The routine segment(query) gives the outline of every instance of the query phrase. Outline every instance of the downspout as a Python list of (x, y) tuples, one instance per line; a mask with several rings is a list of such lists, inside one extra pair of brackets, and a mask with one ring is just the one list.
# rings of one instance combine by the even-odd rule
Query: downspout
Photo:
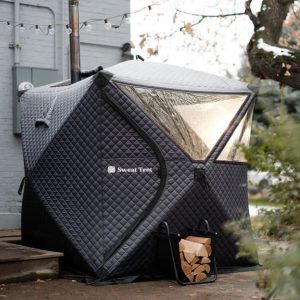
[(71, 83), (74, 83), (81, 80), (80, 72), (80, 56), (79, 23), (79, 0), (69, 0), (69, 25), (72, 30), (71, 34), (70, 35), (70, 52), (71, 74)]
[(20, 52), (21, 48), (20, 43), (20, 37), (19, 26), (18, 26), (20, 23), (20, 0), (14, 0), (14, 62), (14, 66), (18, 66), (20, 63)]
[[(60, 31), (61, 37), (61, 46), (62, 44), (61, 50), (62, 48), (61, 55), (61, 72), (62, 76), (61, 80), (64, 80), (65, 78), (65, 49), (64, 34), (64, 30), (65, 30), (64, 26), (61, 26), (61, 33)], [(64, 0), (62, 0), (61, 3), (61, 24), (65, 24), (65, 18), (64, 20), (65, 12), (65, 5)]]

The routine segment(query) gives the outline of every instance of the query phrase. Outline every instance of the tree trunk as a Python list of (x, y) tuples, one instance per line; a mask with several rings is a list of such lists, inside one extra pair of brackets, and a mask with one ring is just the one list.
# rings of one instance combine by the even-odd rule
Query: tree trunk
[(251, 1), (246, 1), (246, 12), (253, 23), (255, 31), (247, 47), (247, 51), (252, 73), (256, 76), (262, 79), (272, 79), (279, 82), (284, 85), (288, 85), (297, 89), (300, 89), (300, 51), (285, 48), (278, 46), (278, 43), (281, 35), (283, 24), (286, 18), (290, 8), (294, 1), (295, 0), (263, 0), (261, 10), (257, 16), (253, 15), (250, 7)]

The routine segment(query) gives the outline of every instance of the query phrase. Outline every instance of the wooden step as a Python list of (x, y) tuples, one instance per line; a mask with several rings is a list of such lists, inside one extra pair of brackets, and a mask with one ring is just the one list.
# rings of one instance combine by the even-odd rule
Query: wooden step
[(0, 230), (0, 242), (20, 242), (21, 240), (21, 230), (15, 229), (11, 230)]
[(58, 276), (59, 272), (59, 258), (63, 256), (63, 253), (37, 249), (17, 244), (6, 242), (0, 242), (0, 283), (18, 282), (23, 281), (54, 278)]

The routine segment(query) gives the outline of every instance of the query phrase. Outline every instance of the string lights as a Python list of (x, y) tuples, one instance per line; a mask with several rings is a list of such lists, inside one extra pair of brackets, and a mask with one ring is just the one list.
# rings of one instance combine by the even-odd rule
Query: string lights
[(108, 30), (110, 30), (112, 28), (112, 24), (106, 19), (104, 21), (105, 25), (105, 29)]
[(92, 25), (90, 23), (84, 22), (83, 24), (87, 32), (88, 32), (92, 31)]
[(53, 25), (49, 25), (48, 28), (48, 34), (50, 35), (54, 35), (55, 33), (55, 29), (51, 26)]
[(20, 26), (19, 31), (22, 33), (24, 33), (26, 29), (25, 28), (23, 23), (21, 23)]
[(13, 28), (13, 26), (10, 21), (6, 21), (7, 25), (7, 28), (10, 32)]
[(130, 24), (130, 16), (128, 14), (124, 14), (124, 19), (126, 24)]
[(35, 34), (38, 35), (39, 35), (41, 31), (39, 27), (39, 25), (35, 25)]
[[(96, 19), (90, 19), (86, 20), (80, 24), (80, 29), (85, 29), (85, 31), (90, 32), (94, 29), (92, 23), (96, 23), (103, 22), (106, 30), (116, 29), (121, 27), (123, 23), (130, 24), (131, 15), (138, 13), (146, 9), (150, 11), (153, 6), (160, 5), (155, 3), (154, 4), (148, 5), (137, 10), (109, 17)], [(0, 23), (6, 24), (7, 30), (12, 31), (13, 29), (18, 27), (20, 32), (23, 33), (30, 30), (34, 29), (35, 34), (38, 35), (43, 34), (52, 36), (55, 35), (58, 26), (65, 26), (65, 33), (69, 36), (72, 32), (72, 28), (67, 24), (40, 24), (20, 23), (16, 23), (6, 20), (1, 20), (0, 18)], [(119, 25), (111, 22), (115, 19), (120, 19)]]
[(72, 32), (72, 30), (69, 26), (69, 25), (64, 26), (66, 27), (65, 31), (67, 35), (70, 35)]

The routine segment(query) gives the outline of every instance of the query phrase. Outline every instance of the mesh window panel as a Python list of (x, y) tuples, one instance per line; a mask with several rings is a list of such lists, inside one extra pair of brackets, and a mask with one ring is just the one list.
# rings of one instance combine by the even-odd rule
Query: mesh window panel
[(194, 160), (204, 160), (228, 126), (231, 121), (246, 98), (246, 95), (226, 94), (219, 94), (197, 93), (132, 86), (130, 85), (119, 84), (119, 86), (132, 100), (136, 102), (151, 119), (186, 153)]
[(243, 118), (231, 137), (225, 147), (222, 151), (218, 158), (218, 160), (229, 161), (235, 161), (246, 162), (246, 160), (241, 146), (249, 146), (251, 131), (252, 120), (253, 110), (254, 106), (252, 105), (251, 109), (248, 112)]

